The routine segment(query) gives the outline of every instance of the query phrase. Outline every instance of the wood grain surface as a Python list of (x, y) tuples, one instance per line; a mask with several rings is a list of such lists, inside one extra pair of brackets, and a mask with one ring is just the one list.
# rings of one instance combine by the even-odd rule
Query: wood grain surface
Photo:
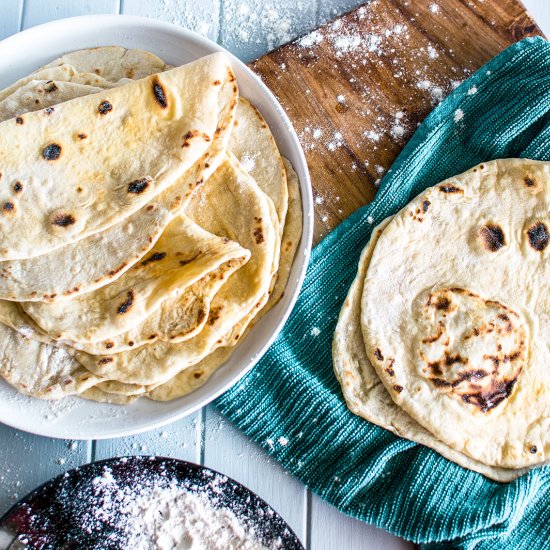
[(517, 0), (474, 2), (467, 0), (447, 0), (435, 3), (423, 0), (374, 0), (307, 35), (264, 56), (250, 64), (279, 99), (293, 123), (306, 153), (316, 202), (315, 243), (354, 211), (374, 198), (380, 180), (422, 120), (459, 83), (509, 45), (525, 37), (543, 33)]

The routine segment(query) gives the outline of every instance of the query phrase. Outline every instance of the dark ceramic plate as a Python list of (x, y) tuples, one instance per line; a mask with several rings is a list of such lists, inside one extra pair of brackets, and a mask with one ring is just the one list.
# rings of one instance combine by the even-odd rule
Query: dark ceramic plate
[(51, 480), (28, 495), (12, 508), (0, 521), (0, 550), (22, 548), (86, 550), (99, 549), (106, 550), (127, 548), (128, 533), (124, 529), (124, 514), (119, 511), (120, 505), (117, 495), (132, 493), (160, 484), (175, 483), (189, 491), (206, 497), (212, 506), (231, 509), (243, 525), (253, 529), (257, 539), (266, 546), (288, 550), (303, 550), (301, 543), (286, 523), (267, 503), (241, 484), (221, 474), (198, 465), (170, 458), (150, 457), (124, 457), (94, 463), (77, 468)]

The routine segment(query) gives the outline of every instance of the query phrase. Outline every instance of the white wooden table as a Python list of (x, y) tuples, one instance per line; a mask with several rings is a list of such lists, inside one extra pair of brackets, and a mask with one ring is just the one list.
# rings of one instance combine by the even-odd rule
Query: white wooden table
[[(161, 429), (137, 436), (111, 440), (80, 442), (48, 439), (31, 435), (0, 425), (0, 516), (19, 498), (49, 478), (84, 463), (109, 457), (132, 454), (155, 454), (185, 459), (214, 468), (240, 481), (269, 502), (288, 522), (309, 550), (346, 550), (388, 548), (398, 549), (413, 548), (411, 544), (378, 529), (345, 516), (315, 496), (219, 414), (210, 406), (186, 418)], [(245, 61), (252, 60), (273, 48), (314, 28), (323, 22), (360, 4), (364, 0), (0, 0), (0, 39), (26, 28), (55, 19), (83, 14), (120, 13), (160, 18), (195, 30), (222, 44)], [(550, 36), (550, 0), (523, 0), (546, 33)]]

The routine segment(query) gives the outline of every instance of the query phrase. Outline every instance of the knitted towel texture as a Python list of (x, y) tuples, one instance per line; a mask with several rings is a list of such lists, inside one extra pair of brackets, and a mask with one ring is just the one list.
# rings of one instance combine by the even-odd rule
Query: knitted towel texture
[[(448, 547), (470, 549), (550, 549), (550, 465), (534, 470), (511, 483), (501, 484), (460, 467), (427, 448), (398, 437), (348, 412), (332, 368), (331, 345), (338, 314), (356, 272), (359, 257), (374, 227), (387, 216), (396, 213), (424, 189), (480, 163), (498, 158), (515, 157), (550, 160), (550, 44), (540, 38), (528, 38), (510, 47), (465, 81), (427, 117), (385, 176), (374, 202), (358, 210), (314, 248), (303, 289), (293, 312), (277, 340), (250, 373), (216, 401), (217, 408), (319, 496), (346, 513), (418, 543), (428, 549)], [(278, 442), (281, 436), (289, 440), (284, 446)]]

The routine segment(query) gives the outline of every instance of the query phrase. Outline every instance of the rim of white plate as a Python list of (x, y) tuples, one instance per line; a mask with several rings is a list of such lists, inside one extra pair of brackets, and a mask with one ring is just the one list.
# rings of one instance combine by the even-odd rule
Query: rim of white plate
[(260, 79), (247, 66), (218, 44), (194, 32), (174, 24), (138, 16), (116, 15), (91, 15), (60, 19), (31, 28), (0, 41), (0, 87), (6, 86), (60, 55), (69, 51), (97, 46), (115, 45), (152, 51), (169, 63), (181, 64), (218, 51), (225, 52), (229, 57), (242, 94), (254, 103), (269, 123), (282, 154), (291, 161), (299, 177), (303, 209), (303, 232), (284, 296), (279, 303), (256, 324), (224, 365), (218, 369), (204, 385), (188, 395), (165, 404), (142, 398), (127, 406), (103, 404), (76, 398), (65, 398), (58, 403), (52, 403), (20, 395), (4, 381), (0, 381), (0, 422), (27, 432), (55, 438), (82, 439), (102, 439), (131, 435), (158, 428), (193, 413), (212, 401), (239, 381), (261, 358), (276, 338), (292, 311), (303, 283), (310, 256), (313, 231), (313, 198), (306, 160), (295, 130), (276, 98)]

